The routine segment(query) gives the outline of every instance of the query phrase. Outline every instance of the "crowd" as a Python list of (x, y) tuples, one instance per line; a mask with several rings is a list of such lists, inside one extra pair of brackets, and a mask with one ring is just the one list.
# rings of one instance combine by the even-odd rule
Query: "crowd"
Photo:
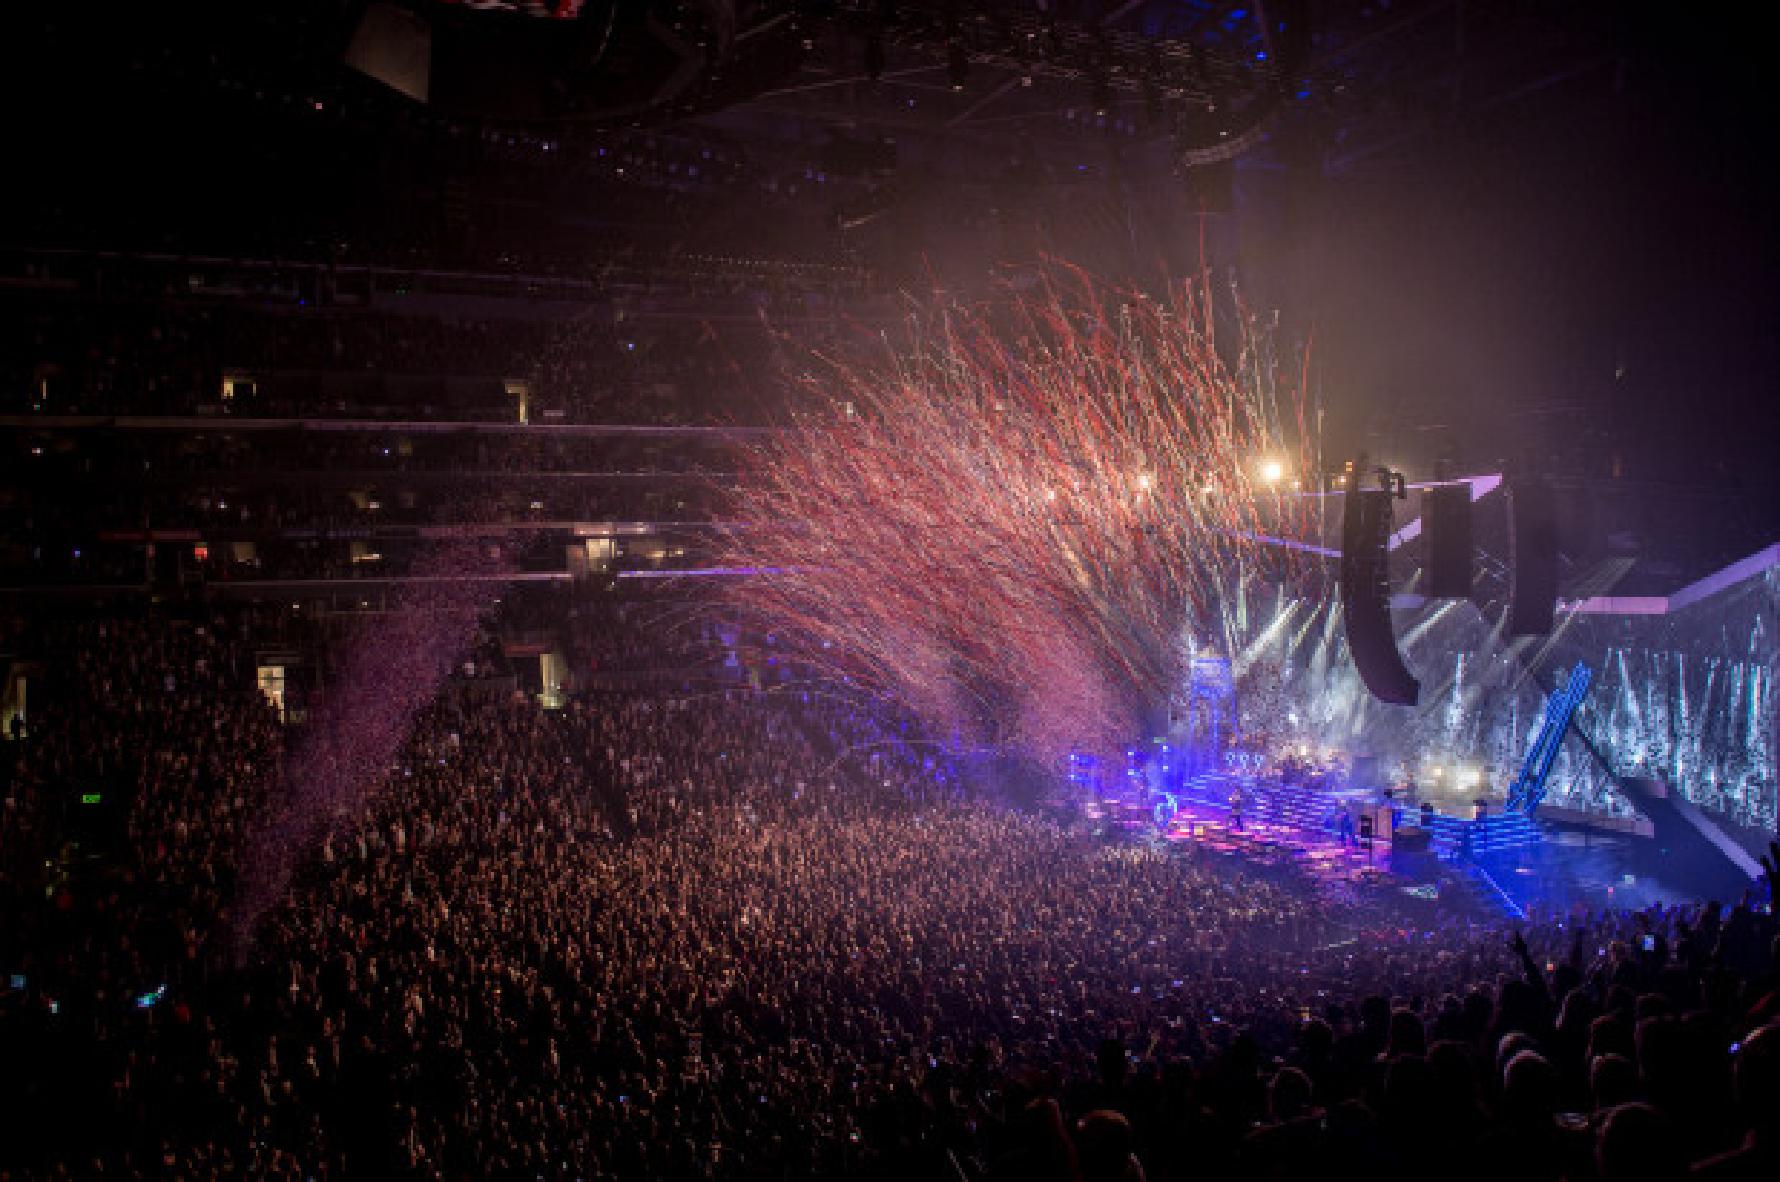
[[(153, 568), (145, 549), (148, 530), (159, 534), (190, 574), (210, 579), (383, 577), (404, 572), (416, 535), (427, 529), (497, 526), (518, 532), (550, 522), (703, 521), (719, 512), (722, 467), (737, 463), (721, 440), (605, 439), (542, 434), (403, 433), (395, 428), (321, 434), (292, 431), (232, 433), (225, 427), (215, 431), (184, 432), (81, 430), (19, 432), (7, 448), (18, 482), (0, 494), (0, 583), (140, 583)], [(558, 525), (563, 546), (575, 541)]]
[(513, 421), (516, 409), (507, 383), (525, 379), (533, 388), (528, 408), (535, 421), (679, 424), (758, 414), (760, 359), (771, 347), (747, 303), (726, 309), (719, 301), (653, 316), (647, 299), (633, 309), (591, 304), (573, 315), (545, 315), (516, 295), (506, 315), (307, 307), (159, 296), (136, 301), (73, 301), (64, 306), (14, 298), (0, 304), (17, 322), (0, 351), (0, 385), (6, 392), (5, 412), (69, 415), (197, 415)]
[[(670, 681), (582, 692), (559, 710), (452, 688), (427, 709), (364, 809), (339, 815), (282, 901), (246, 939), (232, 920), (243, 826), (281, 800), (280, 760), (305, 737), (282, 729), (252, 675), (270, 620), (221, 614), (8, 624), (5, 651), (45, 658), (24, 733), (8, 744), (0, 848), (7, 869), (0, 955), (12, 986), (0, 1004), (2, 1177), (826, 1178), (1073, 1179), (1456, 1175), (1583, 1179), (1772, 1177), (1780, 1095), (1780, 942), (1758, 902), (1543, 917), (1519, 930), (1392, 893), (1325, 896), (1285, 873), (1094, 839), (1060, 821), (998, 803), (964, 761), (850, 705), (781, 680), (756, 689)], [(650, 657), (635, 639), (600, 649), (609, 668)]]
[(713, 470), (734, 462), (721, 438), (608, 438), (516, 429), (496, 434), (447, 431), (418, 432), (401, 424), (363, 423), (356, 430), (316, 433), (294, 429), (250, 431), (224, 421), (212, 429), (185, 433), (40, 431), (25, 439), (16, 460), (61, 479), (90, 478), (106, 472), (155, 481), (229, 477), (248, 480), (253, 474), (326, 473), (338, 480), (484, 472), (511, 477), (586, 473)]

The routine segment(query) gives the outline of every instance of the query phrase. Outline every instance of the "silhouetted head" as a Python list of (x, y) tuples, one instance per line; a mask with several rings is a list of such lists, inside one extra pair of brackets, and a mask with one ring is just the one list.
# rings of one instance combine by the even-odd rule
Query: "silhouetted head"
[(1391, 1013), (1386, 1051), (1387, 1056), (1393, 1058), (1403, 1055), (1423, 1055), (1426, 1050), (1426, 1034), (1420, 1017), (1411, 1010), (1399, 1009)]
[(1311, 1079), (1299, 1069), (1287, 1067), (1277, 1073), (1270, 1082), (1268, 1090), (1268, 1107), (1272, 1119), (1282, 1123), (1295, 1119), (1308, 1111), (1311, 1105), (1313, 1090)]
[(1689, 1176), (1686, 1156), (1672, 1123), (1652, 1105), (1634, 1102), (1620, 1105), (1612, 1109), (1598, 1130), (1595, 1149), (1597, 1174), (1602, 1182), (1676, 1182)]
[(1614, 1053), (1598, 1055), (1592, 1060), (1590, 1068), (1590, 1090), (1594, 1110), (1600, 1112), (1634, 1100), (1638, 1093), (1638, 1080), (1636, 1067), (1628, 1057)]
[(1557, 1086), (1556, 1074), (1548, 1060), (1534, 1050), (1520, 1050), (1508, 1062), (1503, 1075), (1503, 1113), (1513, 1119), (1530, 1121), (1550, 1117), (1555, 1110)]
[(1134, 1136), (1129, 1121), (1117, 1111), (1101, 1109), (1089, 1113), (1078, 1122), (1075, 1139), (1082, 1182), (1131, 1182), (1144, 1176), (1133, 1154)]

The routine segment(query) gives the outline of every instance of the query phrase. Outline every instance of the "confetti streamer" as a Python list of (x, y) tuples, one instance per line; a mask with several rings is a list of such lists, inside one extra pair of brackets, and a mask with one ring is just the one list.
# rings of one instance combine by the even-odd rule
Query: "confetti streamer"
[(861, 362), (844, 352), (816, 356), (800, 380), (806, 395), (784, 430), (747, 447), (735, 526), (723, 535), (728, 564), (768, 572), (730, 585), (730, 604), (822, 672), (894, 700), (943, 732), (1053, 761), (1073, 748), (1116, 750), (1154, 725), (1180, 675), (1195, 633), (1207, 634), (1217, 587), (1258, 567), (1274, 572), (1303, 559), (1255, 540), (1262, 535), (1304, 536), (1313, 499), (1290, 494), (1308, 471), (1302, 385), (1280, 387), (1273, 335), (1238, 305), (1227, 360), (1215, 337), (1212, 303), (1200, 287), (1180, 286), (1159, 301), (1059, 268), (1027, 292), (978, 308), (935, 299), (910, 317), (910, 345)]
[(500, 593), (502, 583), (491, 577), (507, 570), (501, 552), (484, 542), (462, 542), (446, 546), (414, 564), (415, 577), (390, 615), (370, 618), (347, 647), (343, 666), (312, 716), (308, 731), (285, 762), (265, 814), (247, 835), (233, 924), (238, 946), (245, 952), (260, 917), (283, 898), (296, 868), (332, 827), (350, 823), (365, 813), (379, 791), (392, 781), (392, 768), (420, 710), (435, 697), (473, 633), (477, 620)]

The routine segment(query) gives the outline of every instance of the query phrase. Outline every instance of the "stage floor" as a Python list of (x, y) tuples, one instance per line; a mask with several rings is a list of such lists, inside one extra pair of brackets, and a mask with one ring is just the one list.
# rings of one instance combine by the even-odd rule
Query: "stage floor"
[[(1407, 889), (1438, 884), (1437, 895), (1477, 908), (1511, 915), (1533, 904), (1558, 911), (1578, 907), (1640, 907), (1685, 896), (1638, 872), (1628, 837), (1573, 826), (1540, 824), (1538, 839), (1524, 847), (1489, 853), (1477, 861), (1430, 854), (1409, 860), (1394, 858), (1391, 841), (1380, 840), (1369, 846), (1357, 837), (1343, 842), (1335, 821), (1344, 803), (1356, 817), (1362, 806), (1376, 802), (1376, 794), (1355, 789), (1315, 789), (1211, 775), (1188, 782), (1175, 797), (1179, 809), (1161, 836), (1170, 843), (1295, 869), (1311, 880), (1330, 884), (1384, 882)], [(1232, 822), (1227, 793), (1243, 783), (1245, 803), (1240, 827)], [(1443, 815), (1469, 821), (1475, 812), (1469, 796), (1439, 810)], [(1417, 809), (1404, 805), (1404, 823), (1414, 822)], [(1501, 817), (1499, 805), (1488, 811)]]
[(1189, 844), (1207, 851), (1241, 856), (1271, 864), (1294, 866), (1313, 878), (1335, 881), (1352, 881), (1384, 870), (1389, 846), (1380, 844), (1369, 852), (1357, 841), (1344, 845), (1335, 834), (1260, 815), (1244, 814), (1239, 827), (1232, 823), (1229, 808), (1183, 798), (1172, 824), (1163, 832), (1163, 839), (1174, 844)]

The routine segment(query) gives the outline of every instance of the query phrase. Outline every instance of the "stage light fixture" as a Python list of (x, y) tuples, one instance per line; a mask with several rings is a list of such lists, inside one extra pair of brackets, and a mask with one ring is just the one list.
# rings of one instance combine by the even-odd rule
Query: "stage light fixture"
[(1284, 477), (1284, 466), (1279, 460), (1265, 460), (1261, 467), (1261, 474), (1264, 480), (1269, 483), (1276, 483)]

